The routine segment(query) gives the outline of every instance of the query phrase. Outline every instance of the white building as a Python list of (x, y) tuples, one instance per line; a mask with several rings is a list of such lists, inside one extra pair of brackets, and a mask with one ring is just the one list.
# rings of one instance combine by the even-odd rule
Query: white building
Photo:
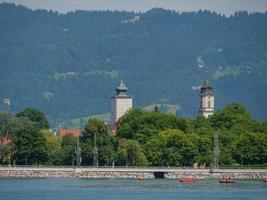
[(111, 97), (111, 124), (110, 122), (111, 127), (111, 131), (114, 136), (116, 134), (117, 124), (116, 124), (119, 119), (129, 110), (132, 109), (132, 97), (128, 96), (127, 97), (126, 91), (128, 90), (123, 81), (121, 80), (119, 85), (116, 89), (116, 96)]
[(209, 83), (208, 79), (206, 79), (201, 87), (200, 96), (200, 102), (199, 115), (204, 117), (206, 118), (210, 116), (211, 115), (213, 115), (214, 111), (214, 100), (213, 89), (209, 84)]

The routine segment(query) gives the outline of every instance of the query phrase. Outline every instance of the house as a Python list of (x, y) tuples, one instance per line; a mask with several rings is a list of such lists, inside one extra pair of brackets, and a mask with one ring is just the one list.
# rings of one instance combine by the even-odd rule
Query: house
[(74, 137), (78, 137), (80, 135), (81, 131), (82, 130), (74, 129), (59, 129), (56, 135), (58, 137), (62, 137), (68, 134), (72, 135)]

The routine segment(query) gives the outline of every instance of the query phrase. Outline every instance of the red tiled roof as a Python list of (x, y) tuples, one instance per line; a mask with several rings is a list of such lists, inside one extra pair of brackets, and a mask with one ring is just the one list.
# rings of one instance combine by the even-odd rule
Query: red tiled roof
[(10, 144), (14, 141), (13, 140), (11, 136), (0, 136), (0, 144), (4, 144), (5, 145)]
[(72, 129), (61, 129), (57, 132), (57, 136), (60, 137), (62, 137), (67, 134), (69, 134), (73, 136), (74, 137), (78, 137), (81, 131), (82, 130)]

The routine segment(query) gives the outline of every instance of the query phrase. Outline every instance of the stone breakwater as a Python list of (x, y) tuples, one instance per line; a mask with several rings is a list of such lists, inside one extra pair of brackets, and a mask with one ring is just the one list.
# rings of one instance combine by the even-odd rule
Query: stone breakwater
[(260, 169), (254, 170), (249, 170), (251, 169), (243, 170), (236, 170), (232, 169), (234, 170), (229, 170), (203, 171), (186, 171), (182, 172), (182, 171), (177, 172), (173, 172), (165, 174), (165, 178), (172, 179), (190, 178), (201, 179), (222, 179), (226, 178), (237, 179), (263, 179), (267, 177), (267, 170), (258, 170)]
[(52, 177), (75, 178), (73, 177), (82, 178), (138, 178), (142, 176), (146, 179), (161, 178), (163, 177), (167, 179), (193, 178), (200, 179), (219, 179), (223, 178), (244, 179), (262, 179), (267, 177), (267, 169), (218, 169), (212, 171), (208, 169), (191, 169), (169, 168), (92, 168), (54, 168), (32, 167), (0, 167), (0, 178), (47, 178)]

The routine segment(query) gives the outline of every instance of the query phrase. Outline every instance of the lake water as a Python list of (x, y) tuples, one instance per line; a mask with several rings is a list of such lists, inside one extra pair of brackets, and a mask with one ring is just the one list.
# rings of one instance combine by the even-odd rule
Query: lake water
[(95, 200), (93, 199), (102, 200), (108, 199), (117, 200), (143, 200), (176, 199), (184, 200), (189, 199), (228, 199), (226, 200), (232, 199), (267, 200), (267, 183), (265, 183), (260, 180), (238, 180), (236, 184), (226, 185), (220, 184), (215, 180), (200, 180), (196, 183), (181, 183), (176, 180), (157, 179), (141, 181), (132, 179), (62, 179), (50, 178), (48, 179), (0, 179), (0, 200)]

